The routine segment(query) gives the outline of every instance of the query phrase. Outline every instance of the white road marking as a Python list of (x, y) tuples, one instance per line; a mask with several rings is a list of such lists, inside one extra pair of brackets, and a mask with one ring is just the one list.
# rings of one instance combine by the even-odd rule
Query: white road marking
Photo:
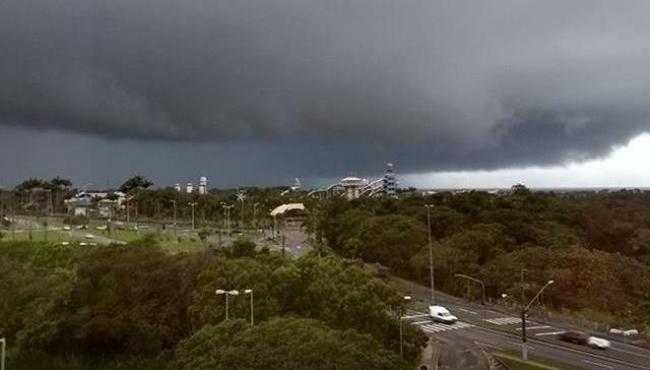
[(427, 324), (421, 325), (416, 325), (426, 333), (434, 333), (447, 331), (452, 330), (457, 330), (472, 327), (473, 325), (463, 322), (458, 322), (454, 324), (433, 323), (429, 321)]
[(418, 326), (424, 324), (428, 324), (432, 322), (431, 320), (424, 320), (426, 321), (421, 321), (411, 322), (412, 325), (414, 325)]
[(535, 336), (545, 336), (558, 335), (564, 333), (564, 331), (555, 331), (553, 332), (548, 332), (540, 333), (536, 333)]
[(421, 315), (417, 315), (403, 316), (402, 319), (405, 320), (414, 319), (418, 318), (429, 317), (429, 315), (423, 314), (419, 314)]
[(598, 366), (603, 368), (612, 369), (614, 368), (611, 366), (599, 363), (590, 361), (588, 360), (583, 360), (581, 361), (592, 365)]
[(477, 315), (475, 314), (478, 314), (474, 311), (469, 310), (462, 308), (457, 309), (460, 311), (461, 311), (471, 314)]
[(503, 317), (499, 318), (487, 319), (485, 321), (498, 325), (519, 324), (521, 324), (521, 319), (516, 317)]
[[(551, 328), (551, 326), (541, 325), (538, 326), (532, 326), (525, 328), (528, 330), (549, 329)], [(520, 327), (518, 328), (514, 329), (520, 331), (523, 329)]]

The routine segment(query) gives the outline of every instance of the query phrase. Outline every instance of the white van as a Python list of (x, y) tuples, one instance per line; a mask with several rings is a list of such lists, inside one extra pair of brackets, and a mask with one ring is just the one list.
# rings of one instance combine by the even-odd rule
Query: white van
[(433, 321), (449, 324), (453, 324), (458, 321), (457, 317), (451, 314), (445, 307), (437, 305), (429, 306), (429, 314)]

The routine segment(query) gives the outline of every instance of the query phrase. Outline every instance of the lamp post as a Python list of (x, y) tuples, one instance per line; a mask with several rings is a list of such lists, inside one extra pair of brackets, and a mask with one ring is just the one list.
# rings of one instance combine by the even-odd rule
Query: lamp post
[(0, 370), (5, 370), (5, 363), (6, 339), (4, 338), (0, 338), (1, 351), (0, 366)]
[(528, 304), (522, 308), (521, 316), (522, 326), (522, 360), (527, 361), (528, 357), (527, 355), (527, 351), (526, 340), (527, 342), (526, 333), (526, 316), (527, 312), (532, 305), (538, 298), (547, 287), (554, 283), (554, 280), (549, 280), (538, 292)]
[(231, 290), (227, 291), (227, 290), (218, 289), (215, 291), (216, 295), (225, 295), (225, 320), (229, 320), (229, 301), (228, 296), (232, 295), (235, 296), (239, 295), (239, 291), (237, 290)]
[(254, 325), (254, 305), (253, 290), (251, 289), (247, 289), (243, 291), (245, 292), (243, 293), (251, 295), (250, 296), (250, 317), (251, 325)]
[(434, 275), (433, 259), (432, 240), (431, 230), (430, 209), (436, 206), (432, 204), (425, 204), (425, 208), (427, 209), (427, 219), (428, 233), (429, 255), (430, 279), (431, 292), (430, 293), (430, 300), (432, 305), (435, 304), (435, 293), (434, 288), (435, 284)]
[[(463, 274), (455, 274), (455, 277), (464, 279), (480, 284), (482, 289), (482, 295), (481, 304), (484, 306), (486, 305), (486, 299), (485, 286), (484, 282), (476, 278)], [(484, 308), (483, 306), (483, 318), (487, 317), (486, 316), (485, 306)]]
[[(400, 313), (399, 323), (399, 327), (400, 353), (400, 357), (403, 358), (403, 312)], [(409, 302), (412, 298), (411, 296), (404, 296), (403, 299), (405, 302)]]
[(225, 203), (222, 203), (222, 206), (224, 210), (225, 219), (227, 226), (227, 232), (229, 236), (231, 232), (230, 213), (230, 209), (235, 206), (231, 205), (229, 205)]
[(176, 238), (177, 234), (177, 213), (176, 200), (174, 199), (172, 200), (170, 200), (173, 205), (173, 217), (174, 235)]
[(195, 202), (189, 202), (188, 205), (191, 206), (192, 227), (192, 230), (195, 230), (195, 206), (198, 204)]
[(241, 190), (237, 193), (237, 200), (241, 202), (240, 228), (243, 230), (244, 228), (244, 201), (246, 197), (245, 192)]

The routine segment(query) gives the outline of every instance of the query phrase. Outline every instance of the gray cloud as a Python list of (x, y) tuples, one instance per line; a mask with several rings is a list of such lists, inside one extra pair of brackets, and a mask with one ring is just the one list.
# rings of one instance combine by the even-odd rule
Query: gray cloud
[(109, 138), (182, 143), (213, 143), (227, 149), (238, 143), (252, 150), (264, 147), (265, 154), (302, 173), (332, 175), (354, 164), (359, 171), (369, 171), (388, 158), (399, 163), (402, 170), (412, 172), (442, 169), (493, 168), (517, 165), (548, 164), (603, 155), (613, 147), (650, 128), (650, 73), (650, 24), (646, 19), (650, 5), (644, 2), (576, 1), (427, 1), (359, 0), (355, 1), (241, 0), (112, 0), (6, 0), (0, 4), (0, 125), (37, 129), (47, 128)]

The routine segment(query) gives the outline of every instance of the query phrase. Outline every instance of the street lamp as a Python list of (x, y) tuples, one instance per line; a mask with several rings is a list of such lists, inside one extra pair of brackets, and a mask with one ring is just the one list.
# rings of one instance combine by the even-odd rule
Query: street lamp
[(192, 227), (192, 230), (195, 230), (195, 207), (197, 204), (197, 202), (189, 202), (188, 205), (191, 206)]
[(225, 295), (225, 320), (229, 320), (229, 303), (228, 296), (233, 295), (231, 296), (235, 296), (239, 295), (239, 290), (231, 290), (227, 291), (227, 290), (218, 289), (215, 291), (216, 295)]
[[(403, 357), (403, 312), (401, 312), (399, 322), (399, 330), (400, 350), (400, 357), (404, 358)], [(407, 302), (411, 301), (412, 297), (410, 296), (404, 296), (403, 299), (406, 303)]]
[[(463, 274), (455, 274), (455, 277), (464, 279), (480, 284), (482, 289), (482, 301), (481, 303), (484, 307), (486, 304), (486, 299), (485, 286), (484, 282), (476, 278)], [(485, 319), (485, 307), (483, 310), (483, 315)]]
[(435, 296), (434, 287), (435, 283), (434, 278), (433, 255), (432, 244), (431, 223), (430, 216), (430, 209), (436, 206), (432, 204), (425, 204), (425, 208), (427, 209), (427, 219), (428, 233), (429, 255), (430, 277), (430, 281), (431, 289), (430, 296), (431, 304), (435, 304)]
[(244, 191), (242, 190), (240, 190), (237, 194), (236, 199), (241, 202), (241, 214), (240, 219), (241, 217), (241, 223), (240, 227), (243, 231), (244, 227), (244, 203), (246, 196)]
[(1, 351), (0, 366), (0, 370), (5, 370), (5, 361), (6, 339), (4, 338), (0, 338)]
[(245, 292), (243, 293), (251, 295), (250, 296), (250, 315), (251, 325), (254, 325), (254, 305), (253, 290), (251, 289), (247, 289), (243, 291)]
[(532, 305), (538, 298), (547, 287), (554, 283), (554, 280), (549, 280), (538, 292), (528, 304), (522, 308), (521, 316), (522, 326), (522, 360), (527, 361), (527, 351), (526, 340), (527, 342), (526, 333), (526, 318), (527, 312)]
[(227, 232), (229, 236), (231, 232), (230, 213), (230, 209), (234, 207), (234, 205), (229, 205), (225, 203), (222, 202), (221, 204), (224, 210), (224, 214), (225, 220), (224, 220), (227, 224)]

